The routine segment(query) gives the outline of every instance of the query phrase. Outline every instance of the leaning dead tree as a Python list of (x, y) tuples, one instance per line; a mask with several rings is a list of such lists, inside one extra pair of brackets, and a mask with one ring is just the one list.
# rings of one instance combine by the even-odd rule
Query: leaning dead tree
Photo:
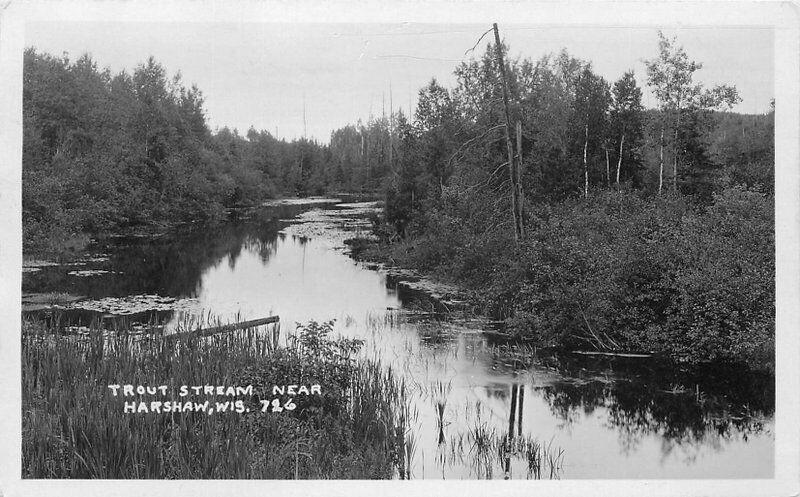
[(523, 204), (520, 168), (521, 158), (521, 126), (518, 122), (517, 133), (517, 148), (520, 153), (515, 157), (511, 136), (510, 110), (508, 85), (502, 47), (500, 40), (498, 26), (494, 22), (493, 27), (495, 39), (496, 58), (502, 87), (505, 121), (504, 131), (507, 148), (509, 171), (509, 176), (511, 183), (511, 212), (515, 238), (517, 242), (524, 237), (524, 231)]

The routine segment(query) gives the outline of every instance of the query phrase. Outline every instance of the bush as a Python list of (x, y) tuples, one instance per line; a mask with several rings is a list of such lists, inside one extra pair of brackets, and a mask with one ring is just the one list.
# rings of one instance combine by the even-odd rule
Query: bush
[[(707, 207), (689, 205), (683, 197), (674, 193), (652, 199), (632, 192), (597, 192), (588, 199), (570, 199), (559, 203), (530, 206), (527, 236), (516, 248), (501, 215), (485, 215), (482, 220), (458, 198), (426, 214), (424, 232), (393, 248), (392, 255), (400, 262), (453, 280), (470, 289), (480, 310), (506, 322), (513, 333), (535, 339), (539, 344), (575, 348), (661, 352), (683, 361), (696, 362), (716, 360), (743, 361), (756, 368), (771, 368), (774, 361), (774, 223), (772, 199), (757, 190), (735, 187), (720, 192)], [(493, 218), (496, 229), (487, 228)]]

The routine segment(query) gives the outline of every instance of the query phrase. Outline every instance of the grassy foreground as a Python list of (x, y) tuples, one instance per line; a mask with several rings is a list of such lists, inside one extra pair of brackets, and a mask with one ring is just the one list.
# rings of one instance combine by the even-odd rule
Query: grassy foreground
[[(205, 339), (167, 340), (160, 334), (139, 336), (120, 334), (104, 337), (98, 333), (88, 339), (59, 335), (41, 323), (28, 322), (23, 325), (22, 352), (22, 478), (151, 478), (155, 479), (238, 478), (278, 479), (307, 478), (391, 478), (406, 473), (407, 411), (404, 386), (390, 370), (370, 360), (355, 360), (354, 355), (361, 345), (360, 341), (328, 338), (332, 323), (308, 323), (281, 346), (276, 333), (238, 332)], [(241, 400), (242, 413), (231, 410), (211, 414), (201, 411), (124, 413), (124, 401), (172, 400), (214, 403)], [(178, 399), (180, 385), (253, 386), (253, 394), (235, 397), (193, 395)], [(114, 396), (108, 384), (168, 385), (167, 395)], [(321, 395), (273, 395), (272, 385), (315, 385), (321, 386)], [(273, 398), (282, 407), (294, 405), (295, 409), (272, 412)], [(262, 412), (263, 400), (268, 401), (268, 412)]]

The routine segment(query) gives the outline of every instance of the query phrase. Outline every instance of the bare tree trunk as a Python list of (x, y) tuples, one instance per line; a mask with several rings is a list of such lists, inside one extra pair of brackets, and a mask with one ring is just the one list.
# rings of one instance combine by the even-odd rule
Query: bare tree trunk
[(673, 164), (673, 188), (676, 193), (678, 189), (677, 182), (677, 167), (678, 147), (679, 149), (678, 140), (678, 132), (677, 127), (674, 134), (675, 144), (673, 148), (674, 149)]
[(517, 154), (516, 180), (517, 194), (517, 219), (520, 225), (520, 235), (524, 237), (524, 206), (525, 202), (524, 195), (524, 191), (522, 187), (522, 167), (523, 163), (522, 150), (522, 124), (518, 121), (516, 126)]
[(505, 118), (505, 137), (507, 148), (511, 186), (512, 220), (514, 227), (515, 240), (518, 242), (522, 236), (522, 226), (521, 221), (518, 217), (518, 201), (517, 174), (515, 166), (514, 153), (510, 133), (510, 120), (509, 99), (506, 75), (503, 59), (502, 49), (497, 24), (494, 22), (493, 27), (496, 45), (496, 53), (497, 63), (501, 79)]
[(619, 191), (620, 185), (620, 174), (623, 157), (623, 147), (625, 135), (623, 130), (620, 142), (619, 154), (617, 167), (616, 172), (616, 184)]
[(588, 198), (588, 188), (589, 184), (588, 175), (588, 164), (587, 160), (588, 142), (588, 121), (585, 126), (585, 137), (583, 158), (584, 172), (584, 194), (585, 198)]
[(609, 154), (607, 146), (604, 146), (605, 155), (606, 159), (606, 173), (607, 185), (610, 189), (610, 167)]
[(663, 175), (664, 163), (663, 158), (664, 138), (664, 130), (662, 125), (661, 133), (660, 138), (660, 149), (659, 172), (659, 183), (658, 192), (659, 196), (662, 192), (663, 186)]

